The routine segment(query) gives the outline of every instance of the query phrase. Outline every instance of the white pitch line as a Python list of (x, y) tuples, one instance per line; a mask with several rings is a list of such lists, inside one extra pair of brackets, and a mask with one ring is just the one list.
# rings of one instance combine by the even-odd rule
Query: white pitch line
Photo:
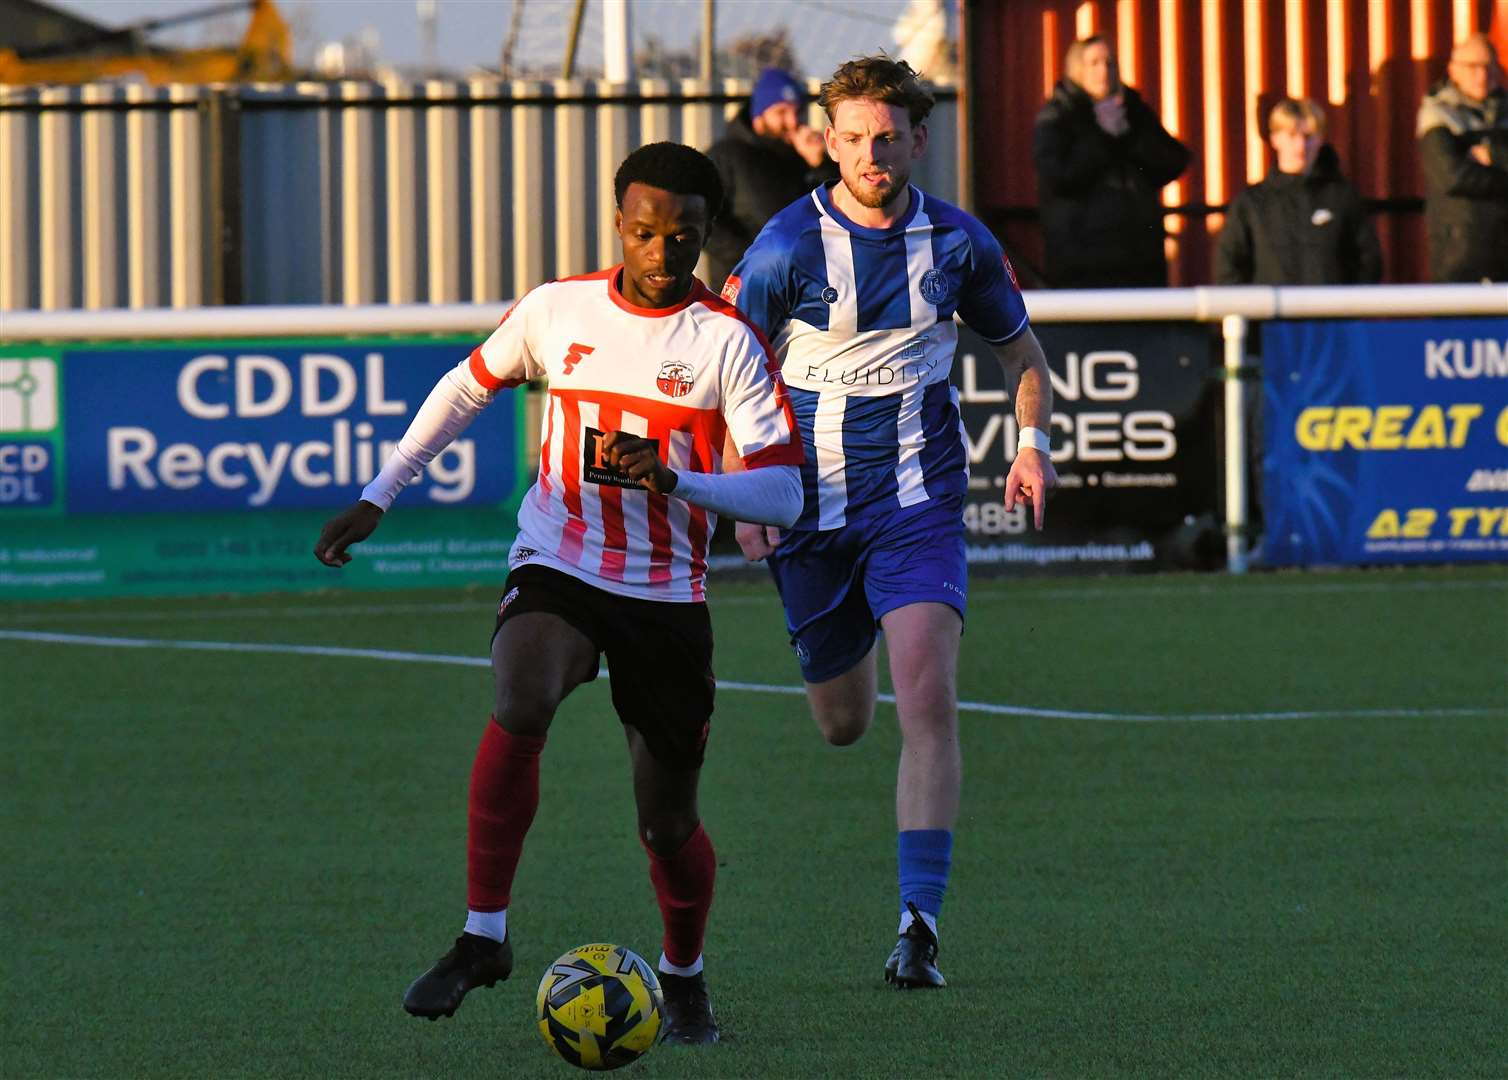
[[(111, 637), (34, 631), (0, 630), (0, 640), (131, 649), (156, 649), (313, 656), (490, 668), (490, 658), (311, 645)], [(1424, 708), (1340, 709), (1270, 712), (1219, 712), (1184, 714), (1132, 714), (1035, 708), (982, 702), (959, 701), (958, 711), (1032, 718), (1083, 720), (1130, 723), (1258, 721), (1331, 717), (1352, 718), (1384, 717), (1435, 718), (1490, 716), (1508, 711), (1504, 708)], [(795, 696), (806, 695), (801, 687), (718, 680), (718, 689)], [(895, 696), (881, 693), (879, 701), (894, 704)], [(604, 666), (599, 676), (608, 674)]]
[[(1342, 582), (1306, 584), (1275, 582), (1268, 584), (1246, 583), (1228, 588), (1211, 582), (1191, 582), (1186, 585), (1130, 585), (1124, 588), (1094, 586), (1038, 588), (1028, 586), (1001, 594), (990, 592), (975, 595), (976, 603), (987, 603), (997, 598), (1013, 603), (1038, 598), (1060, 600), (1137, 599), (1145, 597), (1205, 599), (1212, 595), (1238, 595), (1254, 597), (1350, 593), (1489, 591), (1508, 590), (1508, 579), (1487, 578), (1474, 581)], [(172, 622), (215, 621), (248, 617), (282, 620), (354, 615), (489, 613), (496, 599), (484, 592), (475, 602), (450, 601), (437, 603), (399, 602), (384, 604), (335, 604), (167, 609), (137, 611), (61, 610), (7, 612), (0, 606), (0, 623)], [(779, 601), (772, 586), (766, 594), (713, 596), (710, 607), (775, 606)]]

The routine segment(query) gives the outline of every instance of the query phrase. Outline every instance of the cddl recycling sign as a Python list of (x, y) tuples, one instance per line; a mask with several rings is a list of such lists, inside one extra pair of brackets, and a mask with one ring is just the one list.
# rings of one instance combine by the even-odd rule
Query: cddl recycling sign
[(523, 393), (501, 394), (399, 499), (400, 510), (344, 573), (332, 574), (309, 554), (319, 525), (330, 512), (353, 501), (382, 466), (435, 382), (470, 351), (472, 339), (344, 339), (44, 348), (8, 347), (0, 352), (0, 598), (267, 590), (278, 588), (501, 583), (514, 530), (513, 512), (524, 488)]

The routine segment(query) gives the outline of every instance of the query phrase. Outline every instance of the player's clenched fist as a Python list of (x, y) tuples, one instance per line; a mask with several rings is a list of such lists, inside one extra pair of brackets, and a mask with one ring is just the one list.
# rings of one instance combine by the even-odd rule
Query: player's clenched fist
[(677, 485), (677, 475), (660, 461), (655, 442), (620, 431), (605, 433), (601, 446), (610, 466), (652, 492), (667, 496)]

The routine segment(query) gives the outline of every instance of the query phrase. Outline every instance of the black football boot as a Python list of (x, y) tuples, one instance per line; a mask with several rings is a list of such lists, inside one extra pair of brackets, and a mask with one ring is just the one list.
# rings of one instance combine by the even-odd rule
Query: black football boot
[(511, 974), (513, 959), (511, 945), (507, 937), (501, 942), (482, 936), (464, 933), (456, 939), (454, 947), (408, 987), (402, 1003), (407, 1013), (432, 1020), (452, 1016), (466, 994), (479, 986), (491, 987)]
[(937, 966), (938, 938), (927, 925), (916, 906), (908, 901), (907, 906), (914, 918), (905, 933), (900, 936), (885, 965), (885, 980), (899, 989), (924, 988), (944, 988), (946, 981)]
[(703, 972), (693, 976), (679, 976), (659, 971), (658, 975), (664, 998), (666, 1023), (661, 1042), (690, 1045), (704, 1045), (718, 1042), (720, 1035), (712, 1010)]

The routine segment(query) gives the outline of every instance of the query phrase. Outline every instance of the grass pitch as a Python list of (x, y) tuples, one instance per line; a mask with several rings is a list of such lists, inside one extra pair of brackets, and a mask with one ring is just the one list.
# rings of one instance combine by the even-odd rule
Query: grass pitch
[[(960, 675), (964, 711), (965, 795), (941, 937), (946, 992), (896, 994), (880, 980), (895, 923), (893, 788), (898, 738), (888, 705), (862, 743), (840, 751), (820, 743), (800, 697), (727, 685), (794, 686), (797, 675), (768, 584), (714, 582), (720, 689), (702, 804), (721, 864), (707, 950), (709, 978), (726, 1041), (705, 1051), (660, 1047), (626, 1072), (659, 1077), (1122, 1076), (1501, 1076), (1508, 1073), (1508, 954), (1504, 926), (1508, 840), (1508, 571), (1478, 570), (975, 583)], [(568, 1077), (532, 1029), (535, 981), (567, 947), (607, 939), (658, 956), (659, 921), (634, 828), (625, 751), (602, 683), (576, 692), (557, 719), (544, 760), (543, 799), (514, 890), (515, 978), (472, 995), (454, 1019), (429, 1024), (401, 1012), (402, 989), (450, 943), (463, 916), (465, 796), (470, 760), (491, 700), (485, 668), (334, 656), (0, 639), (3, 1016), (0, 1055), (6, 1077)], [(342, 647), (481, 657), (492, 625), (493, 593), (447, 593), (0, 605), (0, 630), (119, 639)]]

